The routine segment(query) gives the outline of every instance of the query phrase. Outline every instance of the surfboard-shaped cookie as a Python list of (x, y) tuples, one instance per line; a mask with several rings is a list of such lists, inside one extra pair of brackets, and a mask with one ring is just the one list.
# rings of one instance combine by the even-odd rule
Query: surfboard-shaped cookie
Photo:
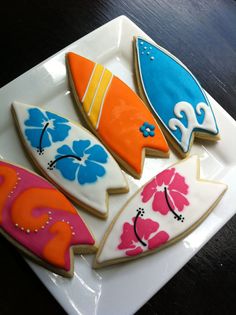
[(164, 134), (179, 154), (183, 157), (187, 156), (191, 148), (194, 137), (210, 140), (219, 140), (219, 132), (213, 112), (210, 104), (205, 93), (196, 79), (192, 74), (180, 61), (167, 51), (161, 47), (142, 38), (138, 37), (134, 39), (134, 51), (136, 75), (138, 83), (140, 95), (144, 101), (153, 112), (163, 130)]
[(94, 214), (102, 218), (106, 218), (108, 213), (108, 193), (123, 193), (128, 191), (128, 185), (123, 173), (114, 159), (100, 142), (88, 131), (79, 124), (71, 122), (67, 119), (38, 107), (26, 105), (15, 101), (12, 106), (13, 113), (22, 138), (26, 148), (35, 163), (46, 177), (62, 190), (67, 195), (84, 208)]
[(203, 221), (220, 200), (227, 188), (225, 184), (213, 181), (208, 181), (200, 179), (200, 164), (197, 156), (192, 156), (170, 167), (158, 174), (134, 194), (125, 205), (111, 224), (102, 241), (97, 254), (94, 264), (95, 268), (126, 261), (144, 256), (155, 252), (175, 242), (184, 237)]
[(144, 158), (145, 154), (154, 156), (167, 157), (169, 153), (169, 149), (166, 141), (158, 125), (150, 112), (140, 98), (122, 81), (101, 65), (76, 54), (72, 53), (67, 53), (67, 59), (70, 82), (78, 107), (91, 129), (101, 140), (124, 168), (135, 177), (139, 178), (141, 176)]
[(12, 243), (19, 249), (40, 264), (52, 271), (65, 276), (73, 276), (73, 253), (92, 253), (96, 251), (95, 242), (94, 238), (88, 228), (71, 203), (57, 190), (48, 182), (41, 177), (21, 167), (0, 160), (0, 232)]

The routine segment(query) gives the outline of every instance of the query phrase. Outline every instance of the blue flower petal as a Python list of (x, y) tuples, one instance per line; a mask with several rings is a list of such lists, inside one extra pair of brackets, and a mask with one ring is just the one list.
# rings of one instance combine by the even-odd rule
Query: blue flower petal
[(46, 112), (48, 119), (49, 120), (53, 119), (54, 121), (54, 125), (59, 123), (68, 123), (68, 120), (53, 113), (46, 111)]
[(78, 182), (82, 185), (86, 184), (87, 183), (93, 183), (97, 181), (97, 177), (100, 177), (104, 176), (105, 172), (105, 169), (100, 165), (96, 163), (94, 163), (88, 160), (86, 160), (85, 164), (87, 165), (85, 166), (81, 166), (78, 172)]
[(149, 134), (151, 137), (154, 137), (155, 134), (154, 131), (150, 131)]
[[(25, 130), (25, 134), (27, 138), (30, 142), (33, 148), (39, 148), (40, 142), (40, 138), (42, 133), (42, 129), (38, 129), (30, 128), (32, 129), (27, 129)], [(47, 132), (44, 132), (42, 139), (41, 147), (43, 148), (48, 147), (52, 144), (51, 143), (48, 136)]]
[(73, 144), (73, 149), (77, 156), (82, 157), (83, 157), (85, 149), (90, 146), (90, 141), (88, 140), (80, 140), (78, 141), (74, 141)]
[[(65, 178), (71, 181), (75, 180), (76, 172), (78, 168), (81, 165), (78, 163), (76, 163), (74, 159), (69, 157), (66, 157), (56, 162), (55, 168), (59, 170), (64, 178)], [(56, 158), (56, 159), (62, 157), (61, 155), (57, 155)]]
[(65, 145), (61, 146), (61, 147), (57, 149), (57, 152), (62, 155), (73, 155), (75, 154), (71, 148), (67, 145)]
[(155, 131), (155, 126), (150, 124), (149, 127), (149, 129), (153, 131), (154, 129)]
[(144, 122), (143, 126), (146, 128), (149, 127), (149, 123), (148, 122)]
[[(106, 173), (105, 169), (101, 165), (91, 161), (91, 157), (92, 158), (101, 163), (106, 163), (107, 161), (108, 155), (104, 149), (100, 145), (95, 145), (89, 148), (90, 142), (89, 140), (81, 140), (73, 142), (73, 151), (68, 145), (64, 145), (56, 151), (61, 155), (57, 155), (55, 159), (60, 159), (54, 164), (56, 169), (60, 170), (61, 174), (67, 179), (71, 181), (77, 179), (79, 184), (83, 185), (87, 183), (92, 183), (97, 181), (98, 177), (102, 177)], [(84, 160), (84, 165), (80, 164), (83, 163), (71, 157), (66, 157), (66, 155), (74, 155), (78, 156), (82, 158), (85, 151), (87, 155), (88, 153), (88, 158)]]
[(85, 150), (85, 154), (89, 154), (88, 160), (97, 161), (95, 162), (103, 163), (107, 163), (108, 155), (104, 149), (99, 145), (95, 145)]
[(70, 126), (62, 124), (56, 124), (56, 126), (54, 122), (54, 128), (55, 129), (47, 128), (47, 130), (50, 134), (52, 137), (53, 142), (62, 141), (68, 136), (69, 131), (71, 128)]
[(148, 137), (149, 133), (145, 130), (143, 133), (144, 138), (145, 137)]
[(32, 108), (28, 110), (29, 114), (29, 119), (25, 121), (25, 125), (27, 126), (36, 127), (42, 127), (43, 129), (43, 122), (47, 120), (47, 116), (46, 118), (43, 113), (37, 108)]
[(145, 127), (143, 126), (141, 126), (139, 130), (142, 132), (146, 131), (145, 130)]

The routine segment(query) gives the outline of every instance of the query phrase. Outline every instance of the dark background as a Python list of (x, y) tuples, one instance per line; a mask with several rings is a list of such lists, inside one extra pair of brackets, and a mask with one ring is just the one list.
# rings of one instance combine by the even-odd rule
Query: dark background
[[(1, 55), (0, 62), (0, 86), (2, 86), (64, 47), (112, 19), (122, 14), (127, 15), (154, 40), (174, 54), (191, 69), (206, 90), (236, 119), (236, 2), (232, 0), (132, 0), (105, 0), (89, 1), (63, 0), (33, 1), (20, 0), (18, 1), (1, 1), (0, 12)], [(234, 217), (174, 278), (145, 305), (141, 308), (137, 314), (184, 314), (236, 314), (236, 217)], [(21, 257), (7, 241), (0, 236), (1, 266), (0, 315), (15, 314), (66, 314), (24, 262)]]

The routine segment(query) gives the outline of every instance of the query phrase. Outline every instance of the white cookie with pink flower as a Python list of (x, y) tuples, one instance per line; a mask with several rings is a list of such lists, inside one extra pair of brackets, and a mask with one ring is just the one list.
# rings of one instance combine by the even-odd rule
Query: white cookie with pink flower
[(201, 223), (221, 199), (227, 188), (225, 184), (219, 182), (200, 179), (200, 162), (198, 156), (192, 156), (170, 167), (158, 174), (136, 192), (124, 206), (109, 227), (102, 241), (94, 262), (94, 267), (97, 268), (137, 258), (157, 251), (169, 245), (190, 233), (195, 227)]

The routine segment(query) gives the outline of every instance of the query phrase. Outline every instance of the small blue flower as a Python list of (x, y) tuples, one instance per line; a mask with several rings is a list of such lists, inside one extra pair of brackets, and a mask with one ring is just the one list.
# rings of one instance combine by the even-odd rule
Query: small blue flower
[(25, 130), (25, 134), (27, 138), (31, 144), (33, 148), (38, 148), (38, 152), (42, 154), (43, 148), (48, 147), (54, 142), (63, 141), (68, 135), (69, 131), (71, 127), (67, 125), (68, 120), (50, 112), (46, 112), (44, 113), (37, 108), (32, 108), (28, 110), (29, 114), (29, 118), (25, 122), (26, 129)]
[(50, 161), (48, 169), (52, 169), (54, 167), (60, 171), (63, 177), (71, 181), (76, 180), (82, 185), (89, 183), (93, 183), (97, 181), (98, 177), (101, 177), (105, 175), (105, 168), (100, 164), (106, 164), (108, 159), (108, 155), (104, 149), (99, 145), (91, 145), (91, 142), (88, 140), (80, 140), (78, 141), (74, 141), (72, 145), (72, 149), (69, 145), (64, 145), (56, 151), (60, 154), (56, 156), (54, 161)]
[(155, 127), (154, 125), (147, 123), (149, 122), (144, 122), (142, 126), (139, 128), (140, 132), (142, 132), (144, 137), (148, 137), (149, 136), (154, 137), (155, 134), (154, 129), (155, 131)]

